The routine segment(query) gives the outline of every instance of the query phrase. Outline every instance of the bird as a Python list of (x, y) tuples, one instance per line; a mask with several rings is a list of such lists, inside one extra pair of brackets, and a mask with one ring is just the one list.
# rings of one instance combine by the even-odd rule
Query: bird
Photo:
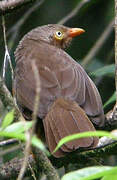
[[(65, 50), (71, 43), (73, 38), (85, 32), (85, 30), (81, 28), (75, 28), (67, 27), (63, 25), (55, 24), (49, 24), (47, 25), (39, 26), (29, 32), (22, 38), (17, 47), (14, 54), (15, 56), (16, 67), (15, 68), (15, 75), (13, 87), (18, 106), (24, 115), (25, 116), (28, 109), (32, 114), (34, 107), (36, 92), (36, 81), (34, 77), (34, 73), (32, 67), (32, 60), (35, 64), (39, 74), (41, 90), (39, 95), (40, 97), (38, 112), (37, 114), (38, 118), (38, 124), (36, 128), (38, 129), (41, 127), (40, 122), (43, 124), (44, 132), (45, 139), (50, 152), (52, 153), (60, 140), (65, 137), (72, 134), (84, 132), (89, 131), (94, 131), (97, 129), (94, 127), (103, 127), (105, 120), (101, 97), (95, 85), (83, 68), (80, 64), (73, 59)], [(68, 142), (63, 145), (52, 155), (56, 158), (60, 158), (80, 148), (82, 149), (95, 148), (99, 141), (99, 137), (88, 137), (86, 138), (76, 139), (72, 141)]]

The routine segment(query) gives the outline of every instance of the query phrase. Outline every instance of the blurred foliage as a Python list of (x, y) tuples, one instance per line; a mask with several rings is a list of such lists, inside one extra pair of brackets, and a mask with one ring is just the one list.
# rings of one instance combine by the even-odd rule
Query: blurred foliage
[[(117, 167), (101, 166), (92, 166), (94, 167), (89, 167), (67, 173), (62, 177), (62, 180), (78, 180), (76, 179), (83, 180), (91, 180), (99, 178), (102, 178), (102, 180), (108, 180), (113, 179), (113, 180), (117, 178), (117, 173), (116, 175)], [(14, 110), (13, 110), (8, 113), (7, 114), (3, 120), (2, 123), (0, 130), (0, 137), (13, 138), (17, 139), (18, 140), (26, 141), (27, 140), (27, 136), (26, 132), (32, 127), (33, 123), (34, 122), (26, 122), (22, 121), (14, 123), (12, 123), (14, 118)], [(60, 141), (55, 149), (53, 153), (59, 149), (62, 145), (72, 140), (80, 138), (95, 136), (103, 137), (107, 137), (117, 140), (117, 137), (110, 133), (105, 131), (91, 131), (93, 132), (88, 132), (80, 133), (65, 137), (62, 139)], [(33, 137), (32, 135), (31, 143), (34, 147), (35, 146), (45, 152), (47, 156), (50, 156), (50, 154), (43, 143), (34, 135)], [(22, 157), (22, 155), (21, 151), (15, 150), (14, 155), (13, 155), (11, 150), (11, 153), (7, 155), (9, 156), (3, 156), (5, 162), (7, 158), (7, 161), (16, 156), (20, 157), (18, 158)]]
[(99, 77), (102, 76), (106, 76), (104, 75), (110, 76), (111, 75), (114, 79), (115, 65), (113, 64), (109, 65), (107, 65), (103, 67), (98, 69), (93, 72), (89, 73), (93, 76)]
[[(0, 130), (0, 137), (14, 138), (19, 140), (26, 141), (27, 139), (26, 132), (32, 127), (33, 123), (33, 121), (28, 121), (30, 122), (23, 121), (12, 123), (14, 118), (14, 110), (13, 110), (9, 112), (2, 121), (2, 124)], [(46, 149), (46, 148), (41, 141), (42, 140), (39, 140), (35, 135), (32, 137), (31, 144), (39, 148), (47, 154), (49, 154), (49, 153)]]
[[(82, 63), (83, 58), (86, 56), (97, 40), (107, 27), (108, 25), (114, 17), (114, 0), (89, 0), (89, 2), (84, 5), (77, 14), (77, 15), (64, 24), (71, 27), (81, 27), (86, 30), (86, 33), (81, 36), (75, 38), (72, 44), (67, 51), (77, 62)], [(57, 23), (72, 10), (83, 0), (45, 0), (44, 3), (31, 14), (21, 27), (15, 39), (12, 38), (13, 32), (10, 35), (9, 32), (14, 25), (22, 19), (24, 14), (26, 14), (28, 10), (32, 7), (34, 3), (25, 6), (5, 16), (6, 22), (7, 39), (9, 50), (14, 67), (15, 67), (14, 52), (20, 40), (27, 32), (36, 27), (46, 24), (52, 24)], [(97, 86), (101, 95), (104, 104), (106, 104), (105, 112), (111, 109), (113, 105), (112, 103), (115, 99), (114, 68), (114, 30), (109, 36), (99, 51), (91, 61), (85, 68)], [(24, 126), (22, 123), (16, 124), (18, 123), (11, 124), (13, 117), (13, 111), (4, 118), (4, 120), (2, 123), (2, 127), (0, 130), (0, 136), (11, 137), (17, 138), (25, 141), (24, 130)], [(0, 28), (0, 71), (2, 71), (3, 62), (4, 58), (4, 49), (5, 51), (4, 45), (2, 28)], [(8, 65), (8, 69), (6, 77), (6, 82), (9, 89), (11, 90), (12, 86), (11, 78), (11, 74)], [(35, 144), (45, 150), (45, 148), (35, 136), (31, 143)], [(103, 180), (112, 179), (108, 176), (104, 176)], [(29, 128), (31, 123), (29, 121), (26, 126)], [(73, 180), (75, 180), (73, 173)], [(22, 127), (22, 133), (20, 131)], [(83, 170), (83, 174), (87, 174), (84, 172)], [(96, 177), (102, 177), (101, 175)]]
[(117, 171), (117, 167), (112, 168), (114, 167), (105, 166), (101, 167), (99, 166), (95, 166), (93, 167), (83, 168), (83, 169), (69, 173), (63, 176), (62, 179), (63, 180), (92, 180), (96, 179), (101, 178), (101, 180), (116, 180), (117, 176), (116, 171)]
[(115, 102), (116, 98), (116, 93), (114, 92), (112, 96), (107, 100), (109, 101), (106, 101), (105, 105), (104, 103), (104, 108), (108, 105), (109, 105), (114, 102)]

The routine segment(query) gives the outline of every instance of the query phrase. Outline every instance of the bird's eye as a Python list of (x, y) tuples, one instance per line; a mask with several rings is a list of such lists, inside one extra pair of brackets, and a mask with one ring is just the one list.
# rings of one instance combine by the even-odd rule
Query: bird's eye
[(60, 31), (56, 31), (55, 36), (56, 39), (61, 40), (63, 39), (63, 33)]

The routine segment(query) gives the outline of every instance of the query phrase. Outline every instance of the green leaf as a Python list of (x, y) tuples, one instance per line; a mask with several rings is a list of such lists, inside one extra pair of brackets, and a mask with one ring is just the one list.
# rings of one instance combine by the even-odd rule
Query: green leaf
[[(32, 127), (33, 121), (28, 122), (22, 121), (18, 122), (12, 124), (8, 126), (3, 130), (1, 127), (0, 132), (0, 137), (4, 137), (13, 138), (24, 141), (26, 141), (26, 137), (24, 133), (26, 131), (30, 128)], [(33, 136), (31, 141), (32, 145), (37, 147), (41, 149), (43, 151), (48, 155), (50, 155), (50, 154), (47, 150), (43, 143), (35, 136)]]
[(14, 108), (12, 111), (8, 112), (3, 120), (1, 127), (3, 129), (10, 125), (13, 121), (14, 119)]
[(116, 174), (111, 174), (106, 176), (105, 176), (100, 180), (117, 180), (117, 174), (115, 175)]
[(77, 171), (72, 172), (64, 175), (61, 180), (93, 180), (104, 176), (107, 175), (114, 173), (116, 174), (117, 170), (117, 167), (103, 166), (94, 166), (92, 167), (84, 168)]
[(113, 64), (109, 65), (108, 65), (98, 69), (95, 71), (90, 73), (90, 75), (98, 77), (106, 75), (113, 75), (114, 76), (115, 69), (115, 65)]
[(88, 137), (96, 136), (100, 137), (105, 136), (110, 138), (117, 139), (117, 137), (112, 135), (111, 133), (104, 131), (89, 131), (87, 132), (79, 133), (68, 136), (65, 137), (60, 140), (55, 149), (53, 152), (53, 153), (57, 151), (62, 145), (70, 141), (81, 138)]
[(27, 122), (19, 121), (21, 122), (18, 122), (14, 123), (7, 127), (5, 129), (6, 132), (14, 132), (21, 133), (27, 130), (32, 127), (32, 125), (33, 121)]
[(8, 132), (4, 130), (2, 131), (1, 129), (0, 133), (0, 137), (6, 137), (11, 138), (15, 138), (19, 140), (23, 140), (24, 142), (25, 138), (25, 135), (22, 133), (12, 132)]
[[(5, 137), (18, 139), (19, 140), (26, 141), (26, 135), (22, 133), (16, 132), (18, 131), (14, 132), (8, 132), (4, 130), (2, 131), (1, 129), (0, 133), (0, 137)], [(48, 155), (50, 155), (46, 148), (41, 141), (42, 140), (40, 140), (35, 136), (33, 136), (32, 139), (32, 145), (39, 148), (43, 151)]]
[(32, 145), (33, 145), (45, 152), (46, 152), (46, 153), (49, 157), (50, 154), (47, 150), (45, 146), (39, 138), (38, 138), (36, 135), (32, 137)]
[(113, 94), (104, 105), (103, 107), (105, 108), (106, 106), (116, 101), (116, 92), (113, 93)]

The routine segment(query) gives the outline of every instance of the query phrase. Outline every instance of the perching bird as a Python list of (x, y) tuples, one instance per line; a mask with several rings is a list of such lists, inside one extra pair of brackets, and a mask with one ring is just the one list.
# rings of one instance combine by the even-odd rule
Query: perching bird
[[(18, 104), (22, 110), (28, 109), (33, 112), (34, 107), (34, 103), (36, 92), (36, 84), (32, 67), (32, 61), (35, 61), (38, 71), (41, 83), (40, 101), (39, 105), (38, 116), (42, 121), (44, 126), (44, 130), (46, 139), (50, 152), (53, 152), (58, 142), (64, 137), (72, 134), (77, 133), (88, 131), (95, 131), (94, 124), (100, 127), (104, 125), (104, 115), (101, 98), (96, 87), (92, 81), (82, 67), (71, 57), (62, 49), (66, 48), (69, 45), (73, 37), (81, 34), (85, 31), (80, 28), (71, 28), (60, 25), (54, 24), (49, 25), (41, 26), (34, 29), (24, 36), (24, 37), (20, 42), (16, 50), (15, 55), (16, 64), (15, 73), (14, 88), (17, 101)], [(90, 137), (74, 140), (63, 145), (53, 156), (58, 157), (64, 156), (68, 152), (74, 151), (79, 148), (92, 148), (96, 147), (99, 139), (96, 137)]]

